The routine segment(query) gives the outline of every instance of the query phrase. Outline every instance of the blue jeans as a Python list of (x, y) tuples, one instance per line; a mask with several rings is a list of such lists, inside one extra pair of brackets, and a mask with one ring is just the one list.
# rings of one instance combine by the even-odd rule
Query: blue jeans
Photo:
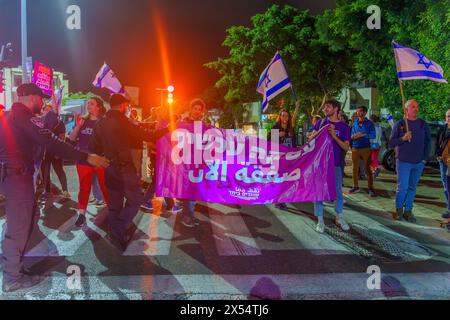
[(194, 218), (195, 216), (195, 210), (196, 202), (194, 201), (182, 199), (180, 199), (182, 202), (182, 207), (183, 209), (181, 214), (185, 216), (188, 216)]
[(416, 164), (404, 162), (397, 160), (397, 177), (398, 181), (397, 184), (396, 207), (398, 209), (405, 207), (405, 211), (411, 211), (413, 207), (413, 203), (415, 198), (416, 192), (416, 188), (419, 181), (424, 170), (425, 164), (422, 162)]
[[(335, 211), (338, 216), (342, 215), (343, 211), (343, 195), (342, 188), (343, 182), (342, 169), (340, 166), (336, 166), (338, 167), (335, 167), (335, 174), (336, 194), (335, 207)], [(322, 201), (318, 202), (314, 202), (314, 212), (317, 217), (323, 217), (324, 207), (324, 206)]]
[(439, 161), (439, 165), (440, 169), (442, 183), (443, 183), (445, 197), (446, 199), (446, 206), (449, 211), (450, 211), (449, 203), (449, 199), (447, 183), (447, 178), (446, 174), (447, 170), (447, 166), (443, 161)]

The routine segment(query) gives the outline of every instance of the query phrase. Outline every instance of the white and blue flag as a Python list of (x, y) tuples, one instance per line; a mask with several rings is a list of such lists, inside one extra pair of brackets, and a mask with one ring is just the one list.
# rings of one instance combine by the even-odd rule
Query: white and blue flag
[(441, 66), (418, 51), (408, 47), (402, 46), (394, 42), (393, 45), (394, 50), (398, 76), (399, 80), (407, 80), (426, 79), (438, 82), (447, 83), (447, 81), (444, 77), (444, 72)]
[(124, 93), (124, 90), (120, 82), (113, 71), (111, 69), (105, 62), (97, 74), (95, 79), (92, 84), (96, 87), (101, 88), (106, 88), (110, 90), (111, 92), (116, 93)]
[(287, 73), (284, 65), (281, 58), (281, 55), (277, 52), (272, 60), (265, 70), (262, 73), (258, 83), (257, 92), (263, 95), (263, 102), (262, 107), (264, 113), (270, 104), (268, 102), (287, 89), (292, 88), (292, 86)]

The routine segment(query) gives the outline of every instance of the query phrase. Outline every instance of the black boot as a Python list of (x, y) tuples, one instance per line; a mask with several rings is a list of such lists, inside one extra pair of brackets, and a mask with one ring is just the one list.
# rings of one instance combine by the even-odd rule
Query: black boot
[(416, 223), (416, 219), (412, 213), (412, 211), (405, 211), (403, 216), (405, 220), (411, 223)]

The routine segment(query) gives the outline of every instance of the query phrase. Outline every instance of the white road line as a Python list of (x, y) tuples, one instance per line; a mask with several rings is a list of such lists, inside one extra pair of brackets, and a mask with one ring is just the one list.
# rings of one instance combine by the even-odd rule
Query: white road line
[(172, 214), (167, 218), (163, 218), (158, 215), (140, 212), (134, 221), (138, 229), (143, 234), (136, 232), (134, 237), (124, 253), (127, 256), (137, 256), (141, 255), (152, 256), (163, 256), (170, 255), (172, 242), (174, 236), (178, 236), (178, 234), (174, 234), (174, 227), (176, 218), (176, 214)]

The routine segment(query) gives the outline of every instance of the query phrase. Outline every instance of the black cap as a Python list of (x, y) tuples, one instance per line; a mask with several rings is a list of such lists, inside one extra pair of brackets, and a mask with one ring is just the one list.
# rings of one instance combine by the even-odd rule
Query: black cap
[(120, 94), (112, 94), (110, 98), (109, 103), (111, 107), (119, 106), (121, 104), (125, 103), (129, 103), (130, 101), (122, 95)]
[(23, 97), (33, 95), (41, 96), (41, 97), (46, 99), (50, 98), (49, 96), (44, 94), (40, 88), (35, 84), (29, 83), (25, 84), (23, 84), (18, 87), (17, 90), (17, 94), (19, 97)]

